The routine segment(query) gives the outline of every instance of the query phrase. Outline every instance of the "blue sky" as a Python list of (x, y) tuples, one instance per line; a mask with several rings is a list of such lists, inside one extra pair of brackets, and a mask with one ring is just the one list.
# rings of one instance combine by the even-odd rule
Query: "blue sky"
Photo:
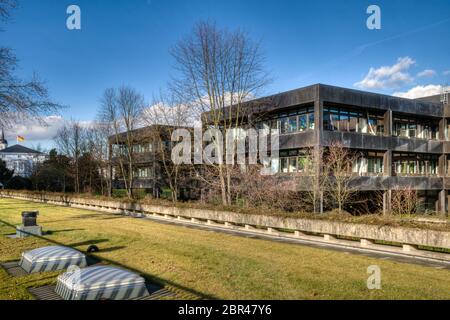
[[(99, 99), (105, 88), (123, 85), (131, 85), (143, 93), (149, 102), (153, 95), (166, 85), (172, 71), (172, 61), (168, 50), (200, 20), (212, 19), (220, 26), (232, 29), (239, 27), (249, 32), (255, 40), (260, 40), (267, 57), (267, 67), (275, 80), (266, 90), (267, 95), (319, 82), (370, 91), (408, 96), (432, 92), (440, 85), (450, 81), (450, 45), (448, 38), (450, 27), (450, 0), (415, 1), (411, 0), (370, 1), (358, 0), (335, 1), (195, 0), (19, 0), (20, 4), (1, 36), (1, 45), (12, 47), (20, 60), (19, 76), (26, 78), (36, 72), (46, 81), (53, 99), (69, 106), (62, 114), (62, 118), (89, 121), (95, 118)], [(51, 145), (50, 139), (60, 120), (54, 117), (48, 129), (25, 125), (7, 135), (14, 137), (18, 132), (28, 138), (26, 144), (32, 146), (40, 142), (47, 146)], [(69, 31), (66, 27), (66, 8), (74, 3), (82, 9), (82, 31)], [(382, 16), (382, 30), (368, 30), (366, 8), (372, 4), (380, 5)]]

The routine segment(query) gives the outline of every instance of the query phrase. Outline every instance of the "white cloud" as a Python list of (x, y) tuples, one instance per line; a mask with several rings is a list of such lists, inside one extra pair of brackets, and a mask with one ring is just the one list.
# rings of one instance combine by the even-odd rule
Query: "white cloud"
[[(64, 119), (60, 116), (53, 115), (55, 116), (48, 116), (43, 119), (45, 123), (40, 123), (35, 120), (26, 120), (10, 129), (5, 129), (5, 134), (7, 138), (15, 141), (17, 135), (23, 136), (26, 141), (34, 141), (51, 140), (56, 134), (58, 130), (64, 123)], [(13, 141), (10, 141), (11, 145)]]
[(436, 75), (436, 71), (435, 70), (427, 69), (426, 70), (422, 70), (424, 71), (418, 73), (417, 76), (418, 77), (431, 77)]
[(412, 88), (406, 92), (396, 92), (392, 95), (399, 97), (413, 99), (424, 97), (441, 94), (443, 87), (444, 86), (438, 85), (434, 85), (430, 84), (432, 85), (420, 86), (421, 85)]
[(371, 67), (368, 73), (363, 80), (354, 84), (357, 87), (365, 89), (374, 89), (393, 88), (397, 88), (402, 86), (413, 81), (413, 77), (408, 73), (409, 68), (417, 63), (411, 58), (409, 57), (402, 57), (397, 59), (397, 63), (391, 66), (384, 66), (377, 68)]

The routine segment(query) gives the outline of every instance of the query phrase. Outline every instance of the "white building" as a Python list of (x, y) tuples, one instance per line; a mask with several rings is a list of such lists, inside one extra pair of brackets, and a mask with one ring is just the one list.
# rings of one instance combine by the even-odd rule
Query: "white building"
[(0, 160), (3, 160), (9, 170), (14, 170), (14, 175), (17, 176), (28, 177), (31, 175), (34, 168), (38, 163), (42, 163), (47, 159), (47, 155), (41, 152), (25, 147), (21, 145), (15, 145), (8, 148), (8, 143), (4, 136), (3, 129), (2, 134), (0, 138)]

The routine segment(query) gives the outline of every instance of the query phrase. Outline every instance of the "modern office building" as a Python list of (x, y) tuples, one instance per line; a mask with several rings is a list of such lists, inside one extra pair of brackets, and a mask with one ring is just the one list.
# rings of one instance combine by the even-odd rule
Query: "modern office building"
[[(305, 152), (311, 148), (325, 148), (336, 142), (358, 154), (358, 159), (351, 165), (352, 183), (359, 192), (368, 194), (369, 199), (371, 193), (382, 194), (384, 211), (390, 211), (392, 190), (407, 188), (416, 190), (423, 203), (423, 209), (447, 214), (450, 185), (450, 107), (447, 94), (413, 100), (320, 84), (310, 86), (246, 102), (239, 111), (244, 123), (255, 127), (275, 130), (279, 132), (280, 158), (271, 164), (282, 180), (294, 174), (298, 175), (306, 170), (304, 163)], [(160, 132), (164, 126), (152, 126), (137, 130), (134, 136), (136, 157), (135, 188), (142, 188), (154, 193), (166, 184), (161, 159), (156, 156), (155, 145), (151, 137), (156, 132)], [(119, 140), (110, 137), (110, 145), (112, 160), (124, 146), (123, 141), (127, 138), (124, 132)], [(114, 187), (119, 188), (123, 185), (114, 173), (115, 179)], [(224, 113), (227, 118), (234, 107), (230, 107)], [(163, 139), (169, 147), (171, 137), (167, 136)], [(208, 114), (204, 114), (204, 123), (208, 121)], [(299, 184), (298, 191), (306, 191)]]
[(411, 188), (417, 191), (423, 202), (423, 208), (440, 212), (447, 212), (448, 204), (448, 192), (450, 185), (450, 106), (446, 95), (414, 100), (320, 84), (310, 86), (251, 101), (242, 106), (239, 112), (244, 118), (243, 123), (248, 123), (259, 128), (276, 129), (280, 135), (280, 159), (271, 165), (282, 176), (301, 173), (305, 169), (303, 159), (306, 149), (313, 147), (326, 147), (336, 142), (360, 155), (357, 161), (352, 164), (353, 182), (358, 191), (369, 193), (376, 191), (383, 194), (383, 207), (386, 212), (390, 210), (392, 190), (404, 188)]

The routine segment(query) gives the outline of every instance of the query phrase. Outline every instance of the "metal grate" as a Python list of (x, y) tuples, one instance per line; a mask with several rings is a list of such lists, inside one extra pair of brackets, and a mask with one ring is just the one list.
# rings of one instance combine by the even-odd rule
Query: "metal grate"
[(35, 299), (40, 300), (62, 300), (61, 296), (57, 295), (55, 291), (56, 285), (51, 285), (53, 286), (47, 286), (35, 288), (27, 288), (31, 295), (32, 294)]
[[(38, 300), (62, 300), (62, 297), (58, 295), (55, 291), (56, 285), (48, 286), (34, 288), (28, 288), (28, 290), (33, 297)], [(176, 299), (176, 294), (164, 288), (155, 285), (147, 284), (147, 288), (150, 294), (149, 296), (133, 299), (134, 300), (157, 300), (161, 299), (165, 297), (175, 297)]]
[(150, 284), (147, 284), (147, 289), (149, 293), (149, 296), (133, 299), (134, 300), (158, 300), (165, 297), (176, 297), (176, 294), (170, 291), (165, 288), (160, 288), (162, 287), (154, 285)]
[(23, 268), (19, 266), (19, 261), (11, 261), (13, 262), (3, 263), (2, 266), (10, 276), (15, 277), (20, 277), (28, 275), (28, 274)]

